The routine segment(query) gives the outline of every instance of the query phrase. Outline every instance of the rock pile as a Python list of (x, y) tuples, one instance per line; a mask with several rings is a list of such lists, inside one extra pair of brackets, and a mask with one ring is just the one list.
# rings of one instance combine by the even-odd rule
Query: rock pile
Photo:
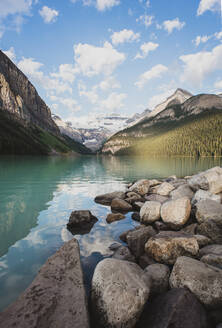
[(109, 213), (107, 222), (122, 219), (121, 213), (134, 211), (132, 217), (141, 223), (134, 229), (124, 233), (119, 237), (126, 245), (117, 245), (111, 259), (104, 260), (97, 265), (93, 278), (91, 299), (98, 327), (121, 327), (182, 328), (194, 327), (207, 328), (214, 328), (222, 326), (222, 168), (216, 167), (187, 178), (178, 179), (174, 176), (162, 181), (156, 180), (140, 180), (130, 185), (124, 195), (118, 198), (118, 192), (107, 195), (98, 196), (95, 201), (104, 204), (108, 198), (113, 213), (111, 221)]

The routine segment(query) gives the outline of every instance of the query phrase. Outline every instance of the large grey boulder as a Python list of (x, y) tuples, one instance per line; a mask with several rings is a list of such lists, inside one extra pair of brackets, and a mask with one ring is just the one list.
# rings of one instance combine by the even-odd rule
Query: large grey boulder
[(140, 210), (140, 218), (141, 223), (146, 224), (151, 224), (156, 221), (160, 219), (160, 213), (161, 203), (159, 202), (151, 201), (147, 201), (142, 207)]
[(63, 327), (68, 328), (89, 328), (89, 322), (86, 296), (84, 287), (83, 276), (80, 260), (79, 247), (76, 239), (73, 239), (66, 243), (51, 257), (47, 261), (40, 270), (37, 276), (28, 289), (20, 296), (16, 302), (7, 308), (4, 312), (0, 313), (0, 327), (11, 328), (59, 328)]
[(199, 300), (202, 303), (209, 308), (216, 308), (222, 306), (222, 270), (216, 268), (194, 259), (187, 257), (183, 256), (178, 258), (173, 268), (170, 278), (170, 284), (172, 288), (181, 288), (185, 287), (189, 289)]
[(203, 189), (204, 190), (209, 190), (211, 193), (216, 194), (222, 192), (222, 168), (220, 167), (215, 167), (199, 174), (195, 175), (190, 179), (188, 181), (189, 184), (193, 190)]
[(140, 180), (133, 184), (129, 189), (129, 191), (132, 191), (138, 193), (138, 194), (143, 196), (144, 195), (148, 193), (149, 192), (150, 184), (149, 180), (145, 179), (141, 179), (143, 180)]
[(188, 184), (184, 184), (180, 186), (176, 189), (171, 192), (170, 195), (173, 200), (177, 200), (175, 199), (186, 197), (190, 199), (190, 201), (193, 197), (194, 193), (191, 189)]
[(91, 302), (92, 308), (97, 320), (102, 327), (129, 328), (134, 327), (140, 315), (149, 296), (149, 288), (143, 279), (143, 271), (137, 264), (125, 261), (114, 259), (105, 259), (96, 266), (92, 281)]
[(160, 186), (159, 185), (156, 191), (157, 194), (164, 196), (168, 196), (170, 193), (172, 191), (176, 188), (171, 184), (167, 182), (163, 182)]
[(204, 247), (200, 249), (199, 253), (200, 257), (201, 257), (205, 255), (211, 254), (220, 255), (222, 256), (222, 245), (212, 244), (214, 245), (209, 245)]
[(120, 199), (124, 199), (125, 197), (125, 192), (122, 192), (116, 191), (114, 192), (108, 193), (100, 195), (99, 195), (93, 200), (97, 203), (104, 205), (110, 205), (113, 199), (117, 198)]
[(163, 264), (155, 263), (157, 264), (152, 264), (146, 267), (144, 271), (144, 275), (143, 276), (150, 288), (150, 295), (154, 295), (162, 293), (167, 291), (169, 287), (169, 281), (170, 271), (169, 267)]
[(131, 209), (133, 209), (131, 205), (124, 200), (116, 198), (112, 200), (111, 205), (111, 209), (112, 211), (123, 212), (128, 212), (133, 210)]
[(191, 210), (191, 204), (189, 198), (185, 197), (174, 200), (170, 201), (169, 201), (163, 204), (161, 208), (161, 215), (163, 222), (173, 228), (178, 229), (184, 226), (188, 220), (190, 216)]
[(143, 315), (138, 328), (209, 328), (206, 312), (204, 308), (193, 294), (186, 289), (180, 288), (178, 289), (173, 289), (165, 293), (160, 295), (153, 300), (147, 307), (144, 311)]
[(208, 237), (201, 235), (197, 234), (193, 236), (196, 238), (196, 239), (198, 243), (199, 247), (200, 248), (206, 246), (210, 244), (212, 244), (211, 238), (210, 240)]
[(204, 263), (217, 267), (221, 269), (222, 269), (222, 255), (212, 254), (206, 254), (208, 255), (204, 255), (200, 260)]
[(193, 198), (192, 199), (192, 204), (196, 204), (198, 202), (202, 200), (210, 199), (219, 202), (217, 203), (221, 203), (221, 199), (220, 195), (216, 195), (211, 193), (211, 192), (205, 190), (199, 189), (195, 194)]
[(93, 226), (98, 220), (89, 210), (82, 210), (78, 211), (73, 211), (70, 216), (69, 221), (67, 225), (68, 230), (73, 234), (82, 234), (89, 233)]
[(197, 230), (196, 231), (198, 234), (206, 236), (211, 239), (213, 243), (222, 244), (222, 227), (220, 226), (212, 220), (208, 220), (204, 222), (197, 226)]
[(145, 246), (145, 250), (148, 255), (152, 257), (156, 261), (162, 263), (170, 264), (174, 264), (176, 262), (177, 258), (183, 255), (190, 256), (195, 256), (198, 254), (199, 248), (196, 238), (188, 234), (180, 232), (175, 232), (171, 231), (169, 232), (161, 232), (153, 237), (149, 239)]
[(132, 252), (137, 258), (143, 254), (145, 250), (145, 245), (149, 238), (155, 235), (156, 233), (154, 229), (150, 226), (141, 226), (141, 227), (129, 232), (126, 237), (126, 241), (129, 247)]
[(220, 224), (222, 227), (222, 204), (219, 204), (217, 201), (209, 199), (199, 201), (196, 205), (196, 218), (198, 222), (198, 223), (202, 223), (208, 220), (213, 220), (216, 224)]

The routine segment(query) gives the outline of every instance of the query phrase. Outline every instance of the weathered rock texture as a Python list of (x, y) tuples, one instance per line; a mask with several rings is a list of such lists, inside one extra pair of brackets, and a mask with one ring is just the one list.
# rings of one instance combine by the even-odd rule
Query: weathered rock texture
[(101, 324), (102, 327), (113, 327), (129, 328), (134, 327), (141, 313), (149, 295), (149, 288), (142, 277), (143, 271), (137, 264), (125, 261), (113, 259), (105, 259), (98, 264), (93, 275), (92, 285), (91, 302), (93, 308), (93, 312), (96, 316), (97, 321)]
[(199, 301), (209, 308), (217, 308), (222, 306), (222, 270), (218, 269), (214, 267), (203, 263), (194, 259), (183, 256), (178, 258), (173, 268), (170, 278), (170, 284), (172, 288), (181, 288), (185, 287), (189, 289), (193, 294), (195, 294)]
[(15, 303), (8, 307), (4, 312), (0, 313), (0, 327), (11, 328), (62, 328), (89, 328), (89, 322), (87, 308), (87, 304), (83, 280), (83, 275), (80, 260), (79, 248), (77, 240), (73, 239), (61, 247), (53, 256), (48, 259), (31, 285), (18, 299)]
[(56, 135), (59, 135), (59, 130), (57, 126), (52, 119), (50, 109), (40, 97), (37, 92), (35, 88), (29, 81), (27, 78), (6, 55), (0, 50), (0, 110), (6, 111), (13, 119), (19, 120), (21, 124), (28, 125), (26, 124), (36, 125)]

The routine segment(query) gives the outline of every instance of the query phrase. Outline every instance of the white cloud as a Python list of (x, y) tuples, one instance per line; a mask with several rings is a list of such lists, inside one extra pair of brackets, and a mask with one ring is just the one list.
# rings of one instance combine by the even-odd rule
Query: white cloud
[(120, 1), (118, 0), (96, 0), (96, 6), (99, 11), (104, 11), (120, 4)]
[(43, 6), (41, 10), (40, 9), (39, 13), (43, 19), (45, 23), (51, 23), (55, 22), (57, 17), (58, 17), (59, 13), (57, 10), (50, 8), (46, 6)]
[(151, 42), (147, 42), (147, 43), (142, 44), (140, 48), (141, 52), (142, 53), (137, 53), (137, 56), (136, 54), (135, 59), (144, 59), (149, 53), (150, 52), (156, 50), (159, 46), (159, 44)]
[(222, 90), (222, 80), (221, 80), (219, 81), (218, 81), (214, 83), (214, 87), (220, 90)]
[(76, 67), (77, 70), (84, 75), (89, 77), (100, 74), (102, 73), (106, 75), (110, 75), (118, 65), (120, 65), (125, 59), (125, 55), (119, 52), (115, 49), (112, 46), (109, 42), (105, 42), (103, 47), (98, 47), (88, 44), (79, 44), (74, 46), (74, 48)]
[(212, 37), (210, 36), (204, 35), (206, 36), (197, 36), (195, 40), (193, 41), (197, 47), (198, 45), (199, 47), (200, 43), (205, 43)]
[(103, 108), (108, 109), (106, 110), (112, 111), (116, 109), (120, 109), (120, 108), (124, 107), (123, 101), (126, 99), (127, 95), (123, 93), (119, 94), (114, 92), (110, 94), (105, 100), (101, 101), (100, 107)]
[(146, 15), (141, 15), (140, 17), (136, 19), (136, 22), (140, 22), (144, 25), (146, 26), (144, 27), (149, 27), (151, 24), (152, 26), (152, 24), (154, 20), (154, 16), (145, 14)]
[(43, 66), (43, 64), (34, 60), (33, 58), (23, 58), (22, 60), (18, 62), (18, 66), (23, 72), (26, 75), (34, 82), (32, 83), (37, 83), (42, 86), (45, 90), (53, 90), (58, 94), (66, 92), (72, 93), (72, 90), (70, 86), (66, 83), (59, 81), (59, 79), (55, 79), (48, 77), (50, 76), (45, 75), (41, 69)]
[(161, 64), (159, 64), (153, 67), (152, 68), (141, 75), (140, 75), (139, 79), (135, 84), (138, 88), (142, 88), (146, 83), (154, 78), (158, 78), (162, 76), (162, 74), (163, 74), (168, 71), (168, 68), (165, 66)]
[(108, 76), (105, 80), (101, 81), (99, 85), (99, 88), (104, 91), (112, 89), (117, 89), (121, 87), (120, 83), (117, 81), (116, 80), (113, 76)]
[(98, 95), (96, 91), (96, 87), (93, 88), (89, 91), (87, 91), (86, 87), (81, 81), (78, 85), (79, 93), (80, 96), (84, 96), (91, 102), (89, 103), (95, 104), (97, 103), (99, 98)]
[(138, 41), (140, 37), (140, 33), (135, 33), (131, 30), (123, 29), (123, 30), (118, 32), (114, 32), (111, 36), (112, 43), (115, 45), (121, 44), (127, 42), (129, 42)]
[(10, 49), (6, 51), (2, 51), (13, 61), (15, 61), (16, 57), (16, 56), (15, 52), (14, 47), (10, 47)]
[(59, 72), (57, 73), (51, 73), (52, 78), (53, 77), (63, 79), (61, 80), (66, 81), (72, 83), (75, 79), (75, 75), (77, 74), (77, 70), (76, 69), (73, 65), (69, 64), (61, 64), (59, 67)]
[(215, 39), (219, 39), (218, 40), (222, 39), (222, 31), (221, 32), (217, 32), (213, 35), (217, 38)]
[(82, 108), (78, 105), (77, 101), (72, 98), (59, 98), (59, 102), (66, 107), (69, 111), (74, 112), (76, 112), (80, 110)]
[(167, 34), (171, 34), (172, 33), (174, 29), (180, 30), (187, 24), (184, 22), (180, 22), (179, 18), (176, 18), (172, 20), (167, 20), (163, 22), (163, 28), (169, 33)]
[(1, 0), (0, 3), (0, 17), (5, 17), (9, 15), (20, 14), (29, 14), (32, 4), (33, 1), (31, 0)]
[(204, 12), (209, 11), (220, 11), (221, 9), (221, 0), (201, 0), (197, 11), (197, 15), (199, 16), (203, 14)]
[(184, 69), (182, 77), (181, 75), (181, 80), (184, 81), (189, 81), (187, 82), (192, 83), (196, 86), (201, 86), (204, 79), (211, 73), (215, 71), (222, 70), (222, 45), (219, 45), (212, 49), (212, 51), (204, 51), (193, 54), (191, 54), (180, 56), (180, 58), (184, 64)]

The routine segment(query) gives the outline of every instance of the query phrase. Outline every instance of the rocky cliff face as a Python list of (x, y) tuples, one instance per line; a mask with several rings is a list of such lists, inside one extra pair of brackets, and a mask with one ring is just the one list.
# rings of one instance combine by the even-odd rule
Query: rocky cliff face
[(22, 124), (27, 125), (36, 125), (56, 135), (59, 135), (59, 130), (58, 128), (52, 119), (50, 109), (40, 97), (37, 92), (35, 88), (29, 81), (27, 78), (6, 55), (0, 50), (0, 109), (6, 112), (13, 119), (19, 120)]

